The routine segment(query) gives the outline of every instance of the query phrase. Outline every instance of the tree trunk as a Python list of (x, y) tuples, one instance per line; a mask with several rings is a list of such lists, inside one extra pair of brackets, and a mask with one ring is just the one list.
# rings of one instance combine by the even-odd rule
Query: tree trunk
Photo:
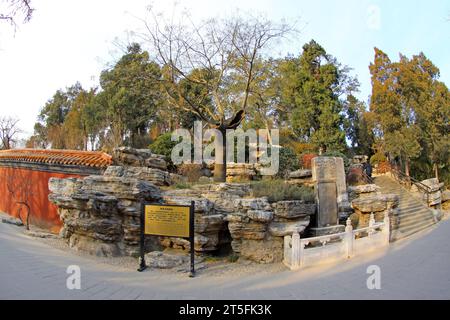
[(411, 187), (410, 172), (410, 163), (409, 159), (405, 159), (405, 174), (407, 177), (407, 182), (406, 180), (408, 188)]
[(435, 174), (435, 178), (439, 181), (439, 175), (438, 164), (436, 163), (434, 164), (433, 165), (433, 166)]
[(226, 182), (226, 129), (218, 128), (221, 133), (223, 138), (222, 149), (223, 150), (215, 150), (216, 154), (216, 158), (221, 158), (223, 159), (222, 164), (220, 164), (216, 162), (214, 166), (214, 181), (217, 182)]

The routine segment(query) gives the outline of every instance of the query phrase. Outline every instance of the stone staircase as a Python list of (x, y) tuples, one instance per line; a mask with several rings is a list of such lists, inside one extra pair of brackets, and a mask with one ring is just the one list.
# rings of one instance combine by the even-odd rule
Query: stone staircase
[(428, 208), (419, 196), (409, 191), (388, 175), (376, 177), (374, 183), (380, 187), (383, 194), (388, 193), (399, 195), (399, 204), (398, 209), (399, 225), (398, 229), (392, 231), (392, 241), (398, 240), (409, 236), (425, 229), (435, 224), (434, 216), (430, 208)]

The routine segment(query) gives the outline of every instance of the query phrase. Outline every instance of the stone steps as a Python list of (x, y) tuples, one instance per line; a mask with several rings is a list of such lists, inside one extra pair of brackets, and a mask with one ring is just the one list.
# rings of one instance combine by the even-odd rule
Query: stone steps
[(398, 229), (392, 231), (392, 239), (393, 241), (405, 238), (430, 227), (435, 224), (432, 212), (420, 199), (420, 198), (410, 192), (398, 183), (388, 176), (375, 177), (375, 183), (381, 188), (381, 193), (391, 193), (399, 196), (399, 204), (397, 208), (397, 211), (399, 219), (399, 224)]

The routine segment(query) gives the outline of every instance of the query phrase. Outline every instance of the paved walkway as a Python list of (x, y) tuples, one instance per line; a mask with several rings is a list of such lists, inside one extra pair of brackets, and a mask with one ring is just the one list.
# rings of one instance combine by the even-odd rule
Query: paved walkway
[[(0, 223), (0, 299), (302, 299), (450, 299), (450, 221), (446, 220), (425, 232), (393, 244), (384, 252), (377, 253), (377, 256), (356, 257), (336, 265), (309, 269), (293, 272), (280, 268), (276, 271), (265, 272), (263, 267), (257, 267), (259, 271), (233, 272), (218, 274), (207, 269), (200, 271), (197, 277), (192, 279), (183, 274), (174, 274), (167, 271), (151, 270), (141, 273), (115, 266), (104, 264), (93, 259), (78, 256), (68, 250), (64, 251), (51, 247), (39, 240), (31, 238), (23, 234), (20, 228)], [(66, 286), (66, 270), (68, 265), (78, 265), (81, 269), (81, 290), (68, 290)], [(369, 276), (366, 272), (369, 265), (378, 265), (381, 269), (381, 290), (367, 290), (366, 280)]]

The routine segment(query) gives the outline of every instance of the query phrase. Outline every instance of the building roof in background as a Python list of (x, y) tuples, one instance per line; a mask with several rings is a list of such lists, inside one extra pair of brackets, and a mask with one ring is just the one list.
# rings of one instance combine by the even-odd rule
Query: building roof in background
[(112, 157), (104, 152), (92, 151), (61, 150), (33, 149), (12, 149), (10, 150), (4, 150), (0, 151), (0, 162), (15, 162), (56, 165), (79, 166), (98, 168), (105, 168), (112, 164)]

